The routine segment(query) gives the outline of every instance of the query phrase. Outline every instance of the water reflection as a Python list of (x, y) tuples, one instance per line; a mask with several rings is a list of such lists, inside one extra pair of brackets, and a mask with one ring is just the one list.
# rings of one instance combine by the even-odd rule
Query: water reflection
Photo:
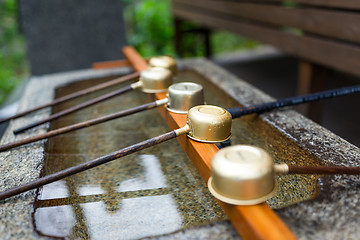
[(51, 199), (68, 197), (69, 196), (69, 192), (65, 180), (60, 180), (43, 186), (42, 189), (39, 194), (38, 199), (41, 200)]
[(143, 167), (145, 171), (143, 176), (130, 179), (124, 181), (119, 185), (118, 190), (119, 192), (132, 191), (150, 189), (163, 188), (167, 187), (166, 179), (161, 169), (161, 166), (159, 161), (155, 155), (139, 155), (140, 163)]
[[(44, 235), (59, 237), (64, 237), (70, 235), (72, 227), (75, 223), (75, 218), (74, 213), (71, 206), (57, 206), (40, 208), (35, 211), (34, 215), (37, 220), (36, 223), (46, 222), (48, 224), (39, 224), (36, 226), (38, 231), (39, 231)], [(65, 180), (61, 180), (44, 186), (37, 199), (44, 200), (60, 198), (64, 198), (69, 196), (69, 192)]]
[[(186, 193), (179, 192), (175, 193), (169, 188), (159, 160), (154, 154), (139, 154), (134, 162), (138, 162), (144, 169), (143, 175), (139, 177), (128, 176), (128, 179), (116, 184), (101, 184), (97, 186), (93, 184), (78, 186), (78, 183), (68, 180), (63, 180), (44, 186), (38, 197), (34, 214), (36, 230), (42, 235), (57, 237), (75, 236), (82, 238), (101, 239), (111, 239), (119, 236), (123, 239), (134, 239), (154, 235), (170, 233), (179, 229), (183, 226), (184, 220), (179, 208), (184, 208), (177, 203), (177, 197)], [(202, 190), (198, 189), (192, 193), (198, 199), (202, 199), (202, 206), (210, 211), (216, 211), (212, 203), (207, 200)], [(186, 173), (191, 179), (196, 181), (188, 168)], [(117, 190), (113, 191), (117, 184)], [(84, 226), (79, 228), (80, 223)]]
[[(138, 158), (145, 171), (143, 177), (139, 177), (131, 178), (120, 183), (116, 193), (107, 183), (100, 187), (93, 184), (87, 185), (82, 185), (76, 188), (76, 196), (87, 196), (102, 195), (100, 198), (96, 198), (94, 202), (80, 203), (78, 211), (82, 212), (88, 231), (88, 236), (92, 239), (116, 239), (119, 235), (123, 239), (131, 239), (173, 232), (182, 227), (182, 217), (178, 211), (178, 205), (172, 196), (169, 190), (163, 191), (167, 186), (165, 176), (161, 170), (161, 166), (158, 158), (153, 155), (139, 155)], [(57, 182), (44, 186), (39, 197), (39, 203), (46, 203), (46, 200), (54, 200), (58, 199), (59, 206), (47, 207), (43, 205), (36, 209), (35, 214), (36, 223), (38, 231), (45, 235), (57, 237), (65, 237), (71, 234), (76, 224), (75, 217), (75, 212), (72, 207), (76, 204), (66, 205), (64, 199), (70, 200), (69, 182), (62, 180)], [(126, 192), (143, 193), (138, 190), (153, 190), (155, 193), (156, 189), (161, 189), (160, 194), (166, 195), (154, 196), (149, 191), (147, 196), (124, 199), (121, 199), (119, 192)]]
[[(84, 217), (86, 218), (91, 239), (118, 239), (121, 235), (121, 239), (135, 239), (148, 236), (169, 233), (181, 228), (182, 222), (182, 218), (177, 209), (178, 206), (170, 194), (166, 195), (126, 199), (122, 200), (120, 210), (110, 215), (107, 212), (107, 207), (104, 202), (81, 204), (81, 206), (84, 210)], [(117, 225), (113, 225), (115, 221)]]
[(79, 196), (96, 195), (103, 194), (105, 193), (104, 188), (103, 190), (100, 186), (96, 186), (95, 184), (91, 184), (87, 185), (84, 185), (80, 186), (77, 188), (77, 192)]
[[(71, 206), (56, 206), (54, 207), (49, 207), (37, 209), (35, 213), (37, 231), (41, 232), (42, 235), (58, 237), (65, 237), (70, 235), (73, 227), (75, 224), (75, 218), (74, 213)], [(41, 224), (45, 222), (47, 224)]]
[[(51, 237), (60, 237), (74, 239), (110, 239), (114, 238), (131, 239), (151, 236), (173, 232), (185, 227), (195, 226), (224, 219), (225, 216), (213, 198), (208, 192), (205, 184), (177, 141), (170, 141), (154, 147), (70, 177), (58, 182), (43, 187), (34, 205), (34, 226), (39, 234)], [(146, 112), (53, 138), (49, 140), (45, 166), (43, 170), (44, 175), (61, 170), (119, 149), (132, 144), (168, 131), (167, 127), (156, 110)], [(107, 114), (151, 101), (148, 96), (135, 92), (126, 97), (122, 96), (120, 105), (118, 99), (108, 101), (106, 105), (95, 106), (84, 111), (52, 123), (53, 128), (61, 127), (72, 122), (92, 118), (94, 114), (101, 115)], [(64, 223), (46, 221), (40, 214), (46, 214), (50, 217), (62, 208), (67, 217), (62, 217)], [(45, 229), (54, 229), (58, 227), (64, 231), (52, 232)], [(71, 87), (72, 92), (77, 87)], [(57, 110), (65, 108), (61, 106)], [(58, 209), (51, 211), (46, 209)], [(68, 105), (77, 104), (73, 102)]]

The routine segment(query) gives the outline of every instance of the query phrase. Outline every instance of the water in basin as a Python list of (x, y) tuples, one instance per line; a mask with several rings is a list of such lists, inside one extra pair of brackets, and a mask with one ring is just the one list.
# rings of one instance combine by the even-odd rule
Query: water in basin
[[(181, 229), (227, 219), (214, 198), (209, 193), (203, 181), (177, 141), (172, 140), (151, 148), (84, 172), (47, 185), (39, 189), (34, 206), (33, 220), (36, 231), (43, 236), (77, 239), (110, 239), (115, 238), (130, 239), (167, 234)], [(168, 127), (155, 108), (147, 111), (52, 138), (47, 142), (45, 166), (41, 174), (46, 175), (75, 165), (169, 131)], [(276, 162), (319, 164), (319, 161), (294, 143), (284, 134), (254, 114), (234, 121), (232, 144), (250, 144), (265, 148), (274, 158)], [(133, 91), (52, 122), (50, 129), (54, 129), (107, 114), (152, 101), (152, 96), (138, 91)], [(318, 190), (317, 176), (303, 176), (291, 175), (278, 178), (279, 188), (278, 194), (267, 202), (272, 208), (280, 208), (315, 197)], [(205, 98), (208, 104), (218, 105), (226, 108), (237, 106), (238, 103), (194, 71), (181, 71), (176, 81), (190, 81), (202, 84), (205, 90)], [(77, 82), (57, 89), (56, 98), (107, 80), (98, 79)], [(55, 107), (53, 111), (57, 112), (115, 89), (112, 88), (77, 99)], [(128, 85), (124, 84), (116, 87)]]

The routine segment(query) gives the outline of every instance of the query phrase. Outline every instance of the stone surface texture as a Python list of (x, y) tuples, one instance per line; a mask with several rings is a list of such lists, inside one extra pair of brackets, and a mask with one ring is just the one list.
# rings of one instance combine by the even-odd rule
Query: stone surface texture
[[(298, 203), (292, 206), (275, 211), (296, 235), (300, 239), (356, 239), (360, 233), (358, 226), (360, 222), (359, 192), (360, 188), (360, 176), (327, 176), (318, 180), (322, 191), (315, 199), (309, 201)], [(287, 109), (282, 109), (267, 113), (261, 114), (261, 117), (288, 136), (290, 140), (294, 141), (328, 165), (360, 166), (360, 149), (317, 124), (294, 111)], [(245, 106), (275, 100), (268, 95), (225, 71), (208, 63), (201, 60), (194, 60), (186, 62), (186, 66), (192, 66), (208, 78), (213, 80), (220, 87)]]

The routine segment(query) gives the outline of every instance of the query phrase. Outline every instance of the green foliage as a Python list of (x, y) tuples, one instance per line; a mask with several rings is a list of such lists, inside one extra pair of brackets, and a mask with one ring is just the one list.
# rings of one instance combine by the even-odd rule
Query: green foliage
[[(170, 5), (170, 0), (125, 0), (125, 7), (124, 16), (127, 27), (127, 33), (129, 44), (135, 47), (142, 56), (146, 57), (165, 54), (175, 56), (174, 43), (174, 28)], [(221, 32), (212, 34), (211, 43), (214, 54), (220, 54), (226, 52), (248, 48), (253, 48), (259, 45), (255, 42), (244, 38), (237, 35), (224, 32)], [(182, 48), (184, 51), (184, 57), (205, 56), (205, 49), (203, 45), (203, 40), (200, 34), (187, 33), (183, 35)], [(201, 27), (191, 23), (187, 23), (182, 26), (183, 30), (198, 28)]]
[(212, 35), (212, 48), (214, 55), (217, 55), (234, 51), (248, 49), (253, 49), (259, 46), (259, 43), (255, 41), (251, 40), (248, 39), (238, 35), (227, 32), (218, 32)]
[(299, 6), (299, 5), (298, 3), (293, 1), (294, 0), (287, 0), (283, 2), (283, 6), (287, 8), (294, 8)]
[(164, 54), (173, 55), (174, 51), (172, 39), (174, 33), (173, 32), (172, 21), (170, 9), (170, 0), (137, 0), (133, 1), (127, 0), (125, 8), (124, 15), (127, 27), (129, 44), (132, 45), (145, 57)]
[(17, 6), (15, 0), (4, 0), (0, 2), (0, 72), (0, 104), (4, 102), (9, 93), (21, 82), (21, 80), (27, 72), (27, 67), (25, 59), (25, 52), (24, 41), (22, 37), (18, 32), (16, 17)]

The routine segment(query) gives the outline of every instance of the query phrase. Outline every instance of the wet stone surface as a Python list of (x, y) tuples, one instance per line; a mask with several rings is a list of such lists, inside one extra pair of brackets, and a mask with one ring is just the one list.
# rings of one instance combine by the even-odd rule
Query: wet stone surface
[[(41, 235), (59, 237), (100, 239), (100, 236), (111, 238), (119, 234), (124, 235), (124, 239), (130, 239), (167, 234), (187, 228), (225, 219), (224, 214), (209, 193), (205, 185), (177, 141), (170, 141), (73, 176), (40, 189), (35, 205), (33, 219), (37, 232)], [(76, 165), (138, 142), (166, 132), (168, 129), (156, 110), (150, 110), (120, 119), (52, 138), (47, 143), (46, 159), (43, 174), (46, 175)], [(250, 144), (264, 147), (270, 142), (268, 149), (278, 161), (285, 161), (295, 163), (312, 160), (314, 164), (318, 161), (256, 115), (242, 118), (234, 122), (232, 144)], [(151, 97), (137, 90), (123, 95), (52, 122), (50, 128), (54, 129), (142, 104), (151, 101)], [(286, 176), (278, 179), (279, 191), (269, 202), (271, 207), (278, 208), (311, 198), (316, 194), (317, 180), (316, 176)], [(239, 104), (198, 74), (188, 69), (179, 73), (176, 81), (186, 80), (204, 85), (205, 95), (208, 104), (229, 107)], [(66, 95), (95, 83), (95, 81), (83, 81), (58, 89), (57, 98)], [(102, 94), (106, 91), (101, 91), (55, 107), (53, 111), (60, 111)], [(57, 215), (55, 222), (48, 220)], [(58, 196), (59, 187), (64, 192)], [(286, 152), (280, 150), (286, 145)], [(118, 228), (120, 224), (128, 227)]]
[[(207, 190), (206, 186), (177, 141), (173, 140), (125, 157), (54, 183), (40, 189), (34, 205), (33, 219), (35, 227), (35, 231), (44, 236), (89, 239), (113, 239), (120, 235), (124, 239), (133, 239), (168, 234), (186, 228), (194, 227), (224, 220), (226, 217), (214, 199)], [(155, 108), (147, 111), (52, 138), (48, 141), (43, 176), (84, 162), (163, 133), (167, 132), (168, 128)], [(133, 91), (53, 122), (49, 128), (53, 129), (77, 122), (116, 112), (124, 109), (146, 103), (152, 100), (151, 96), (137, 91)], [(85, 81), (80, 83), (76, 83), (57, 90), (57, 97), (71, 93), (75, 90), (87, 87), (89, 83), (94, 84), (94, 81)], [(105, 93), (102, 91), (56, 107), (53, 111), (58, 111)]]
[[(235, 239), (239, 237), (219, 208), (176, 140), (171, 141), (88, 171), (45, 186), (37, 191), (31, 191), (1, 203), (0, 237), (5, 239), (16, 238), (38, 239), (59, 237), (100, 239), (105, 236), (112, 238), (178, 239)], [(0, 157), (2, 171), (1, 190), (26, 182), (39, 176), (41, 169), (43, 175), (89, 160), (139, 141), (167, 132), (168, 128), (155, 109), (127, 117), (126, 121), (116, 120), (54, 138), (44, 146), (45, 141), (2, 153)], [(339, 176), (327, 177), (294, 175), (278, 177), (279, 187), (277, 194), (267, 202), (300, 239), (323, 239), (356, 238), (359, 234), (360, 209), (358, 205), (359, 178), (355, 176)], [(293, 111), (286, 109), (259, 115), (250, 115), (233, 121), (232, 144), (252, 144), (263, 148), (269, 152), (276, 162), (306, 165), (359, 165), (360, 150), (354, 146)], [(177, 81), (193, 81), (203, 84), (205, 88), (205, 98), (208, 104), (215, 104), (226, 108), (270, 101), (274, 99), (204, 59), (181, 61), (181, 67), (192, 71), (183, 70)], [(84, 110), (70, 118), (60, 120), (52, 124), (50, 128), (56, 128), (111, 112), (151, 101), (151, 96), (132, 91), (127, 97), (119, 97), (98, 108)], [(44, 77), (44, 82), (54, 81), (50, 88), (58, 87), (60, 80), (70, 82), (94, 77), (94, 70)], [(47, 115), (47, 110), (40, 114), (12, 122), (1, 143), (12, 141), (14, 137), (9, 131)], [(41, 87), (28, 88), (23, 101), (27, 108), (54, 96), (45, 94), (46, 98), (32, 98), (37, 93), (40, 97)], [(16, 138), (20, 138), (45, 131), (48, 126), (43, 126)], [(95, 71), (97, 78), (120, 72), (100, 73)], [(220, 89), (234, 98), (226, 98)], [(58, 95), (68, 88), (58, 88)], [(75, 90), (76, 84), (71, 86), (71, 90)], [(63, 105), (54, 110), (62, 110)], [(217, 87), (207, 81), (215, 83)]]

